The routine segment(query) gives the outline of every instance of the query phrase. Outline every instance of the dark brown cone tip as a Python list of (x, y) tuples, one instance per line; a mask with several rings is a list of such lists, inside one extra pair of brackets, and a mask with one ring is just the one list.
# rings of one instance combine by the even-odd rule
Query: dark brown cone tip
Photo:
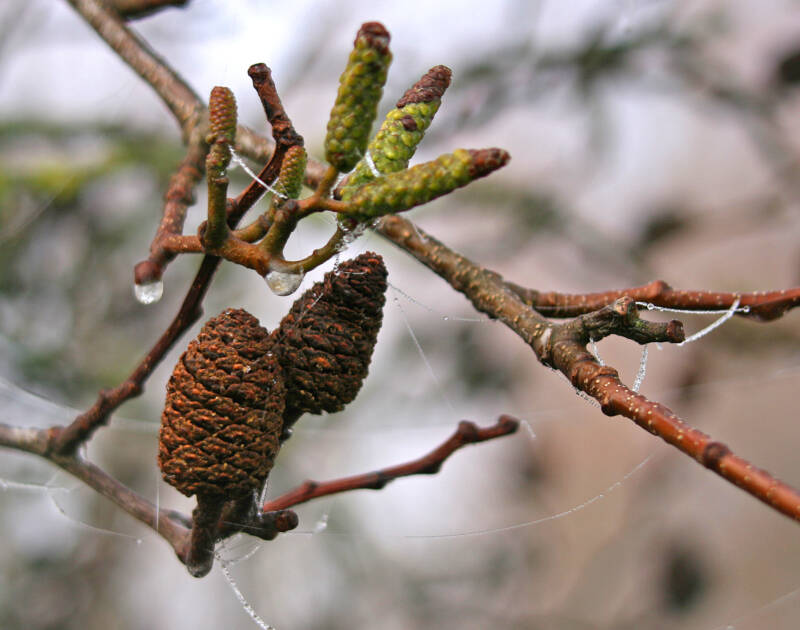
[(233, 498), (245, 495), (262, 485), (277, 453), (283, 420), (285, 393), (283, 376), (277, 359), (270, 351), (271, 342), (269, 334), (252, 315), (241, 309), (230, 309), (206, 322), (197, 338), (191, 342), (181, 357), (167, 385), (167, 396), (160, 429), (158, 462), (165, 480), (185, 495)]
[(475, 179), (485, 176), (507, 164), (510, 159), (510, 155), (507, 151), (497, 148), (487, 148), (489, 149), (471, 150), (469, 151), (472, 157), (472, 161), (469, 172), (471, 178)]
[(366, 38), (369, 47), (377, 50), (384, 55), (388, 50), (390, 39), (390, 34), (381, 22), (365, 22), (360, 28), (356, 36), (355, 42), (362, 37)]
[(284, 370), (287, 386), (286, 422), (290, 424), (303, 413), (332, 413), (340, 410), (355, 398), (366, 376), (382, 320), (382, 309), (385, 302), (387, 272), (380, 255), (369, 252), (343, 263), (334, 271), (330, 272), (301, 296), (273, 334), (275, 351)]
[(452, 73), (450, 69), (443, 65), (437, 65), (431, 69), (424, 75), (410, 88), (405, 93), (397, 102), (396, 107), (399, 109), (409, 104), (425, 102), (430, 102), (441, 99), (443, 94), (450, 84)]

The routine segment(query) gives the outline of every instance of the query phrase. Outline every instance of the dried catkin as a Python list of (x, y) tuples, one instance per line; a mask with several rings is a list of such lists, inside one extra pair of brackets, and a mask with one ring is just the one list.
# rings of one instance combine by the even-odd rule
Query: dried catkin
[(337, 412), (356, 397), (366, 375), (381, 324), (387, 286), (387, 272), (381, 257), (375, 253), (367, 252), (338, 266), (336, 270), (326, 274), (322, 282), (316, 283), (297, 300), (272, 335), (275, 342), (273, 350), (279, 359), (286, 379), (287, 398), (285, 411), (286, 427), (290, 425), (303, 413)]
[(231, 498), (244, 495), (261, 486), (269, 473), (278, 450), (286, 395), (283, 376), (276, 356), (271, 351), (269, 334), (252, 315), (241, 309), (228, 309), (205, 324), (196, 340), (192, 341), (178, 362), (168, 383), (166, 402), (161, 421), (158, 460), (164, 479), (184, 494)]

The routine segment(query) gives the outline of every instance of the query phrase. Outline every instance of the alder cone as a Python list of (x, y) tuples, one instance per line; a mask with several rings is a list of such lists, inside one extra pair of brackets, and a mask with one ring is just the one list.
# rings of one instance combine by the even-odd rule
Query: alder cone
[(257, 319), (242, 309), (228, 309), (205, 324), (196, 340), (192, 341), (179, 360), (167, 385), (167, 396), (160, 427), (158, 462), (165, 480), (187, 496), (195, 494), (208, 497), (231, 498), (244, 495), (261, 486), (269, 473), (278, 450), (286, 395), (282, 372), (276, 357), (270, 350), (269, 332), (260, 326)]
[(316, 283), (297, 300), (272, 335), (275, 341), (274, 350), (279, 359), (286, 381), (287, 400), (284, 417), (287, 429), (302, 413), (338, 412), (356, 397), (366, 375), (382, 321), (382, 311), (385, 301), (387, 271), (380, 256), (370, 251), (338, 266), (336, 270), (326, 274), (322, 282)]

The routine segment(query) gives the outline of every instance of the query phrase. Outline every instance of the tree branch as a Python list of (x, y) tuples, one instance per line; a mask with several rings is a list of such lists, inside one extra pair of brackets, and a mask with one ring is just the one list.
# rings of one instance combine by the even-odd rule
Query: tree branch
[[(491, 427), (479, 428), (473, 422), (462, 421), (453, 435), (441, 445), (426, 455), (408, 463), (365, 474), (324, 483), (307, 482), (295, 490), (265, 504), (260, 512), (256, 512), (254, 503), (250, 497), (228, 503), (222, 507), (220, 516), (205, 525), (205, 537), (192, 537), (192, 520), (176, 511), (161, 509), (90, 462), (72, 453), (63, 454), (53, 445), (59, 438), (58, 427), (47, 429), (24, 428), (0, 424), (0, 446), (24, 451), (42, 457), (68, 472), (110, 500), (123, 510), (152, 529), (169, 543), (182, 563), (195, 566), (197, 575), (204, 574), (201, 568), (210, 567), (208, 553), (213, 544), (238, 532), (243, 532), (270, 541), (280, 533), (294, 529), (298, 523), (297, 514), (285, 508), (326, 495), (364, 488), (378, 489), (397, 478), (418, 474), (435, 474), (450, 455), (464, 446), (501, 437), (515, 432), (520, 422), (504, 414)], [(197, 559), (199, 555), (205, 557), (205, 565)]]
[(113, 502), (123, 510), (158, 533), (171, 545), (180, 558), (184, 557), (189, 531), (186, 518), (174, 511), (161, 509), (157, 511), (154, 505), (92, 463), (73, 454), (61, 454), (54, 448), (53, 443), (59, 433), (53, 429), (38, 429), (15, 427), (0, 423), (0, 446), (18, 449), (44, 458), (68, 472)]
[(614, 368), (600, 365), (585, 347), (587, 341), (611, 334), (623, 335), (640, 343), (655, 341), (677, 342), (683, 339), (683, 331), (679, 321), (658, 325), (639, 319), (633, 297), (622, 298), (598, 311), (577, 317), (574, 321), (557, 324), (549, 322), (521, 299), (497, 273), (482, 268), (452, 250), (399, 216), (386, 216), (377, 224), (377, 231), (422, 262), (470, 300), (476, 309), (502, 321), (529, 344), (541, 362), (562, 371), (575, 387), (596, 399), (606, 414), (625, 416), (778, 511), (796, 520), (800, 520), (800, 493), (732, 453), (725, 445), (690, 427), (665, 406), (651, 401), (622, 384)]
[[(97, 33), (119, 56), (130, 67), (155, 91), (172, 113), (181, 128), (184, 138), (188, 140), (196, 130), (202, 138), (207, 130), (207, 110), (202, 100), (165, 60), (156, 53), (123, 22), (120, 17), (101, 0), (67, 0), (73, 7)], [(236, 150), (260, 162), (267, 161), (273, 150), (273, 145), (266, 139), (245, 126), (239, 125), (237, 129)]]
[(484, 428), (480, 428), (472, 422), (461, 420), (455, 433), (437, 448), (420, 458), (404, 464), (385, 468), (372, 472), (325, 482), (307, 481), (300, 486), (289, 492), (265, 503), (262, 507), (263, 512), (282, 510), (324, 496), (360, 489), (380, 490), (389, 483), (401, 477), (423, 474), (437, 474), (445, 460), (457, 450), (469, 444), (473, 444), (493, 439), (514, 433), (519, 425), (519, 421), (507, 415), (502, 415), (494, 425)]
[(169, 326), (148, 353), (125, 381), (113, 389), (101, 391), (93, 406), (74, 420), (68, 427), (52, 427), (56, 435), (52, 445), (55, 451), (63, 455), (73, 453), (79, 445), (89, 439), (97, 428), (106, 424), (111, 413), (125, 401), (140, 394), (143, 389), (143, 384), (177, 340), (203, 314), (201, 305), (214, 274), (219, 266), (220, 259), (214, 256), (205, 256), (178, 312)]
[(780, 318), (785, 312), (800, 305), (800, 287), (785, 290), (749, 293), (731, 293), (696, 290), (675, 290), (664, 281), (658, 280), (643, 286), (616, 290), (583, 294), (568, 294), (556, 292), (541, 292), (506, 281), (505, 285), (509, 288), (525, 303), (544, 315), (557, 318), (572, 317), (599, 309), (621, 297), (628, 296), (638, 301), (651, 303), (656, 306), (686, 310), (722, 310), (730, 308), (737, 300), (741, 307), (746, 307), (747, 311), (738, 311), (737, 315), (759, 321), (770, 321)]

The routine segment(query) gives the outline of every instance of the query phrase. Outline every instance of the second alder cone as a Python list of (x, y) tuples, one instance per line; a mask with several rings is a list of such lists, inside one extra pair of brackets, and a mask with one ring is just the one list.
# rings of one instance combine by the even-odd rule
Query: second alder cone
[(381, 257), (370, 251), (341, 264), (308, 290), (298, 299), (273, 333), (274, 351), (283, 369), (287, 390), (284, 416), (286, 429), (303, 413), (338, 412), (355, 398), (366, 376), (381, 323), (387, 285), (387, 272)]

